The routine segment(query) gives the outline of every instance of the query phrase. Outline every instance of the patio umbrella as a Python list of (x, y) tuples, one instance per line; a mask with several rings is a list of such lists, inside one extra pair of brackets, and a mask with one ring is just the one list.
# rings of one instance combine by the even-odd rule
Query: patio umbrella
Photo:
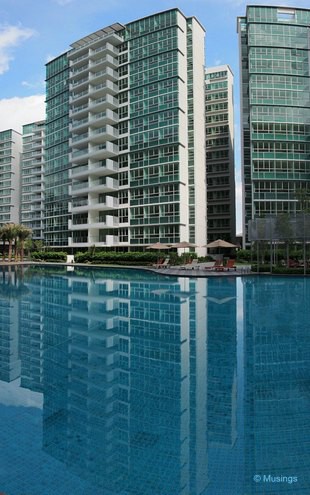
[(169, 245), (158, 242), (154, 244), (152, 244), (146, 247), (146, 249), (150, 249), (163, 250), (170, 249), (171, 246)]
[(213, 248), (217, 248), (217, 254), (220, 254), (220, 248), (234, 248), (239, 247), (231, 243), (221, 239), (217, 239), (217, 240), (211, 242), (204, 246), (202, 247)]
[(217, 239), (217, 240), (211, 242), (206, 245), (205, 245), (201, 247), (214, 248), (221, 248), (219, 247), (226, 248), (234, 248), (238, 247), (237, 245), (233, 244), (221, 239)]
[(181, 241), (181, 242), (173, 244), (172, 247), (175, 248), (184, 248), (185, 251), (185, 248), (194, 247), (196, 247), (196, 245), (187, 241)]
[(176, 248), (184, 248), (184, 252), (185, 254), (185, 249), (188, 248), (192, 247), (196, 247), (196, 245), (187, 241), (182, 241), (178, 243), (174, 243), (171, 247)]
[[(158, 242), (153, 244), (152, 244), (146, 247), (146, 249), (154, 249), (159, 251), (164, 250), (169, 250), (171, 246), (170, 245)], [(159, 258), (158, 257), (157, 262), (159, 262)]]

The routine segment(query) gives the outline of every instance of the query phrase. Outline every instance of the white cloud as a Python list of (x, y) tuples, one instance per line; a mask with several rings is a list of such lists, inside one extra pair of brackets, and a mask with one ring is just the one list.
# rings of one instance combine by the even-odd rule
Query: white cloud
[(8, 70), (10, 61), (13, 60), (12, 52), (12, 48), (16, 47), (26, 40), (30, 38), (35, 35), (35, 31), (28, 28), (24, 28), (20, 26), (7, 25), (5, 26), (0, 26), (0, 74), (2, 74)]
[(45, 119), (45, 95), (40, 94), (27, 97), (16, 97), (8, 99), (4, 99), (0, 100), (0, 132), (9, 129), (13, 129), (19, 132), (22, 132), (22, 125)]

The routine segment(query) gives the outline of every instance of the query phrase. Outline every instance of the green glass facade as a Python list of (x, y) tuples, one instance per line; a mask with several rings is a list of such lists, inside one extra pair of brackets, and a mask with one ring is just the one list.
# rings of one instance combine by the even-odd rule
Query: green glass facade
[(300, 192), (310, 190), (310, 69), (309, 63), (310, 33), (310, 10), (286, 7), (271, 7), (249, 6), (245, 17), (238, 18), (238, 27), (240, 47), (242, 138), (242, 164), (244, 196), (244, 232), (247, 240), (247, 223), (252, 219), (286, 212), (292, 214), (298, 213), (302, 207), (298, 199)]
[[(178, 29), (177, 10), (134, 22), (126, 27), (125, 37), (128, 41), (130, 62), (129, 67), (130, 89), (129, 93), (130, 107), (129, 114), (130, 144), (130, 187), (132, 191), (130, 203), (131, 244), (142, 244), (156, 242), (175, 242), (179, 237), (179, 162), (178, 150), (179, 136), (178, 81), (179, 62), (178, 57)], [(167, 195), (167, 184), (171, 186)]]
[(44, 212), (44, 239), (47, 246), (52, 246), (59, 247), (68, 245), (68, 239), (71, 235), (68, 229), (68, 222), (71, 217), (69, 210), (69, 170), (70, 166), (69, 159), (69, 87), (68, 83), (69, 71), (69, 66), (67, 54), (66, 53), (47, 63), (46, 74), (46, 125), (44, 187), (45, 191)]
[(207, 177), (208, 243), (220, 238), (235, 243), (236, 230), (235, 201), (234, 132), (233, 89), (233, 75), (228, 65), (206, 68), (206, 165)]

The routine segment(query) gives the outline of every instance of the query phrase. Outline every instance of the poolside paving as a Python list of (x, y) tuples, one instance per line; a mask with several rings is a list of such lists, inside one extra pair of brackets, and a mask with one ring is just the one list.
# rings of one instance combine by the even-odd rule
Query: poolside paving
[(172, 266), (165, 268), (158, 268), (150, 266), (136, 266), (124, 265), (102, 264), (81, 263), (53, 262), (42, 262), (32, 261), (14, 262), (16, 261), (9, 262), (0, 260), (0, 266), (29, 265), (61, 266), (78, 267), (114, 268), (131, 269), (136, 269), (149, 271), (166, 276), (189, 277), (193, 278), (212, 277), (219, 277), (251, 275), (256, 274), (251, 271), (251, 265), (238, 265), (236, 270), (233, 269), (220, 271), (221, 270), (198, 268), (182, 268), (178, 266)]

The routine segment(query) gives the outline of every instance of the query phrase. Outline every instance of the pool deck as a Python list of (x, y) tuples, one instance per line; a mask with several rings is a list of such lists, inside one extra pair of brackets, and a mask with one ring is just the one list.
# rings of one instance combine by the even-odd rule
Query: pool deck
[(188, 269), (182, 269), (178, 267), (162, 268), (140, 267), (150, 271), (164, 275), (167, 275), (181, 277), (191, 277), (195, 278), (216, 277), (223, 276), (225, 277), (230, 276), (253, 275), (250, 265), (242, 267), (237, 267), (236, 271), (233, 269), (225, 270), (205, 269), (201, 268), (195, 269), (196, 268)]
[(116, 265), (108, 264), (73, 263), (59, 262), (38, 262), (32, 261), (14, 262), (16, 261), (8, 262), (0, 261), (0, 266), (31, 266), (35, 265), (40, 266), (54, 266), (81, 267), (105, 268), (128, 269), (135, 269), (148, 271), (165, 276), (199, 278), (212, 277), (233, 276), (256, 275), (256, 273), (251, 272), (251, 265), (243, 265), (237, 266), (236, 270), (232, 269), (226, 270), (221, 270), (198, 268), (181, 268), (177, 266), (173, 266), (165, 268), (157, 268), (149, 266)]

